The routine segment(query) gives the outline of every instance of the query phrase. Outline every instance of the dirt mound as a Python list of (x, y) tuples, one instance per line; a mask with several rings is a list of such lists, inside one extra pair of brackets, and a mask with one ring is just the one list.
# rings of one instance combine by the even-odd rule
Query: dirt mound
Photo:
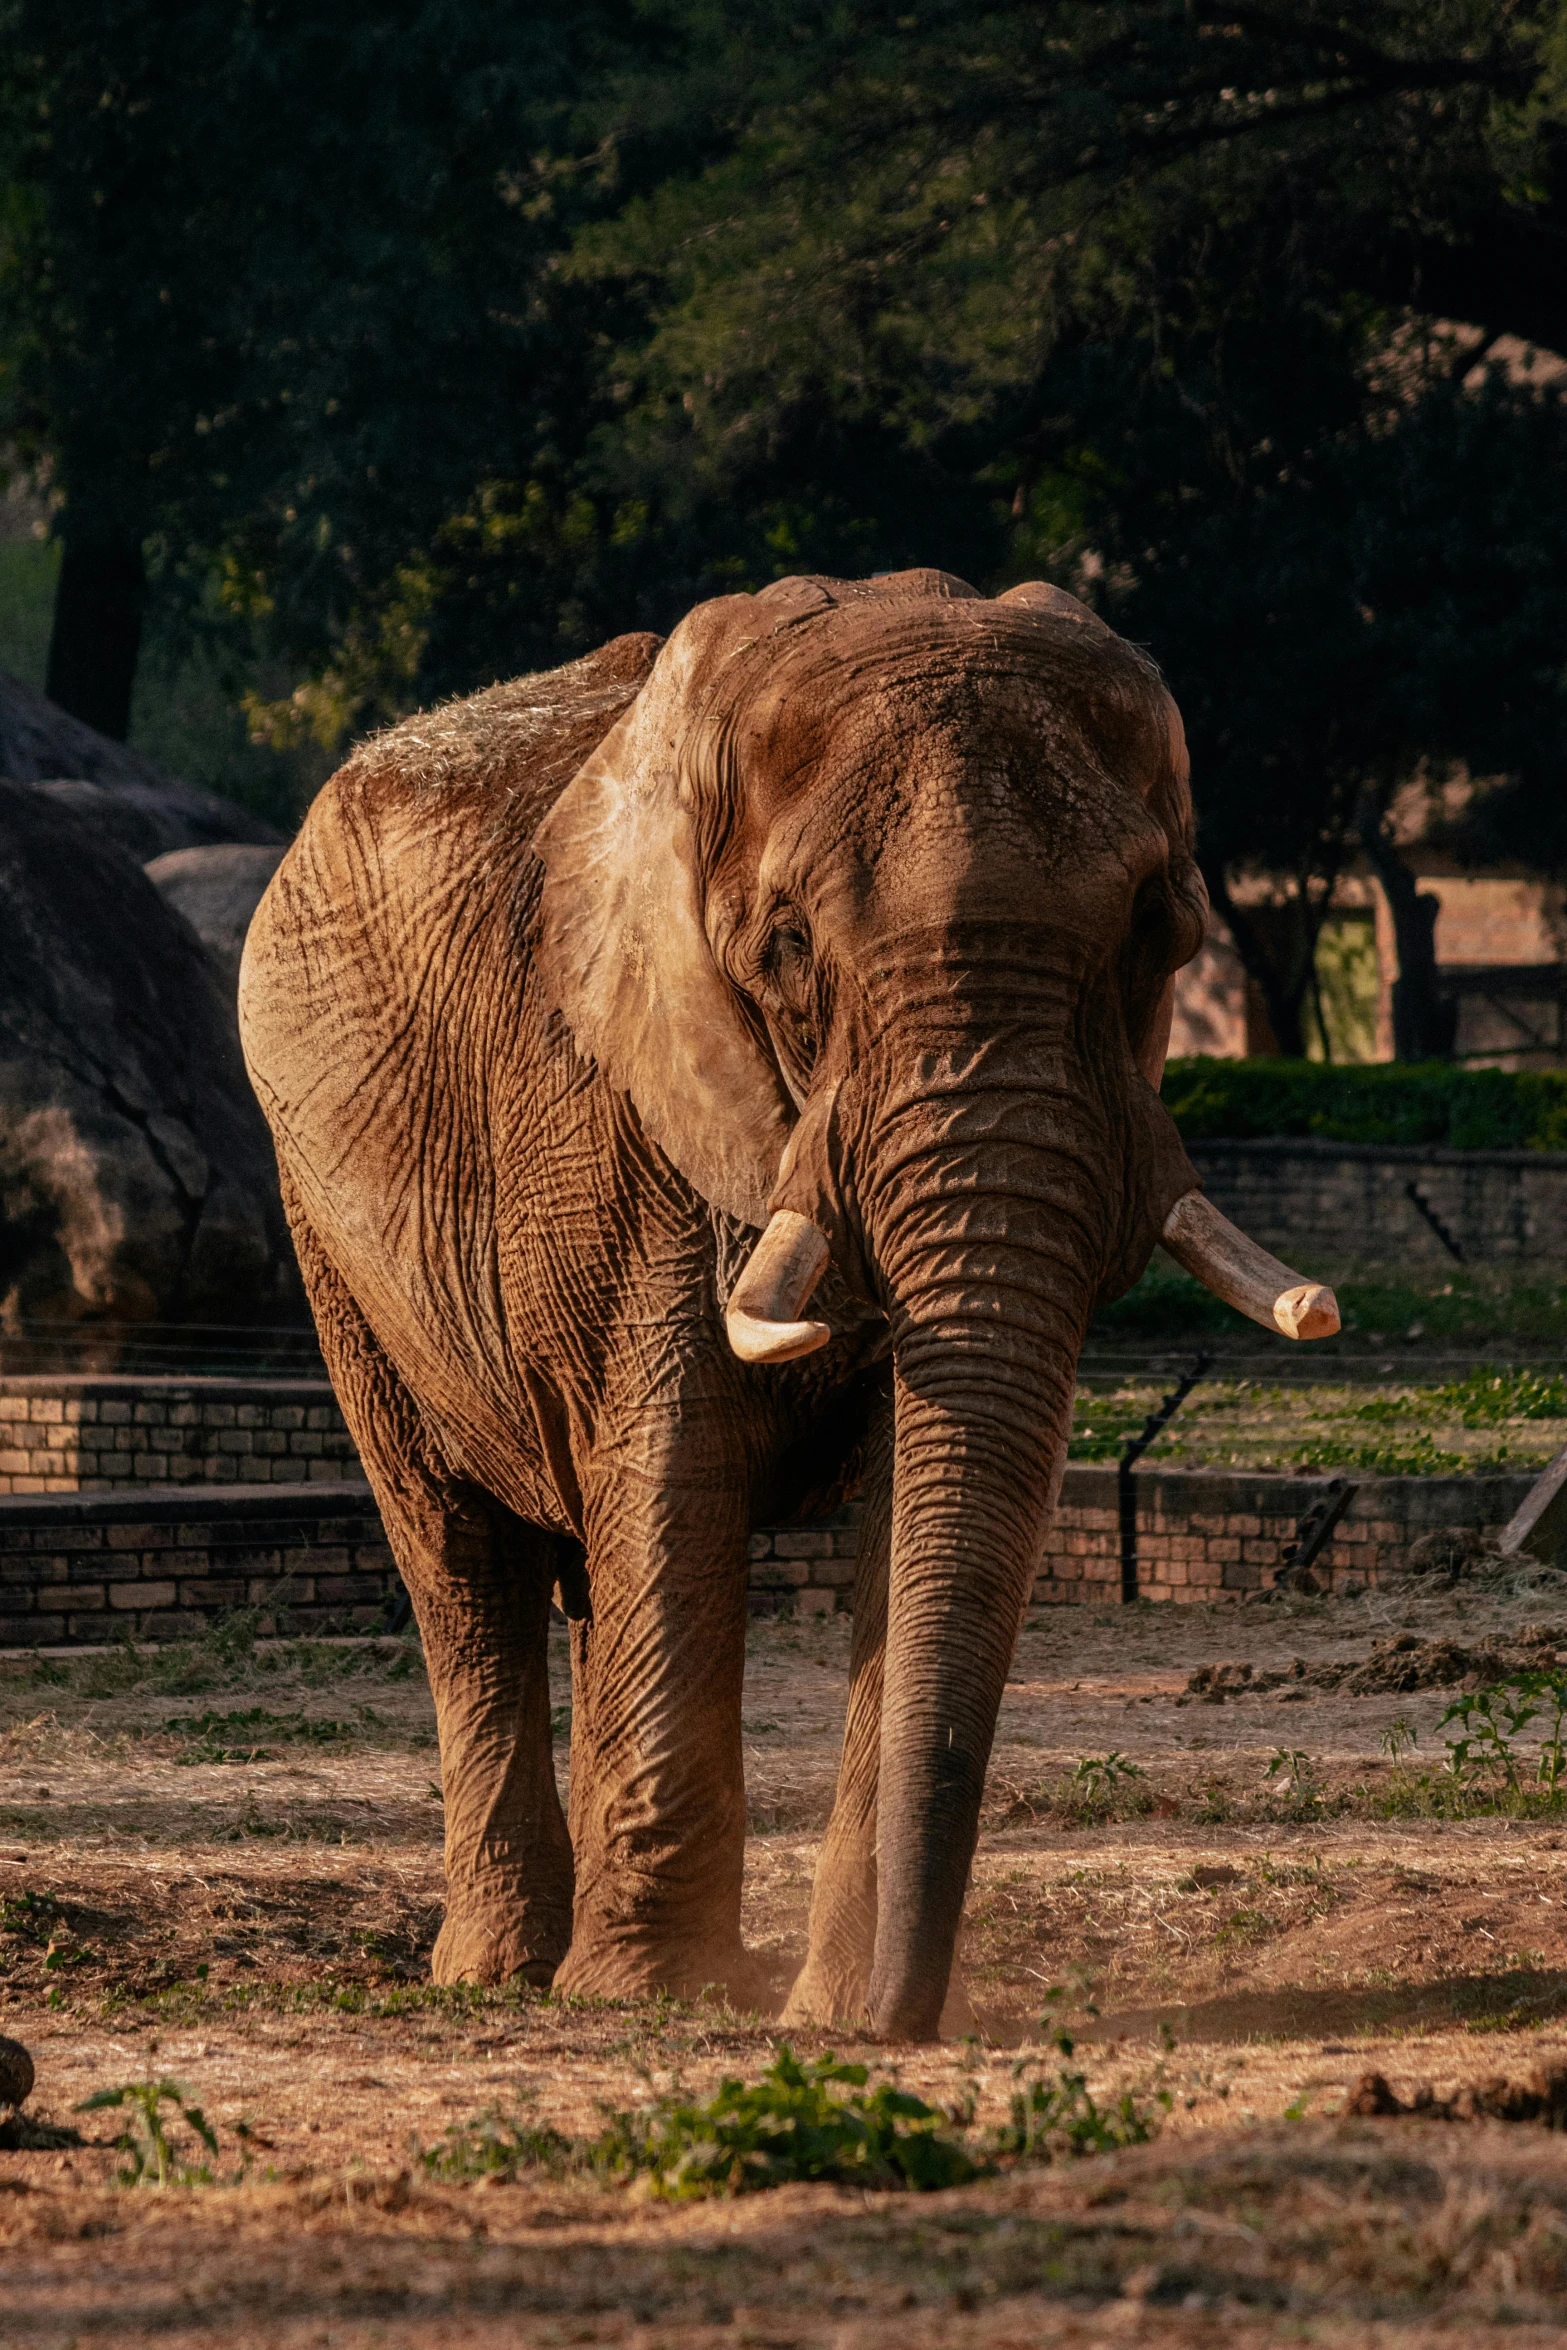
[(1513, 1674), (1567, 1668), (1567, 1627), (1531, 1624), (1511, 1638), (1494, 1637), (1470, 1647), (1449, 1639), (1423, 1641), (1408, 1632), (1375, 1647), (1365, 1659), (1307, 1662), (1297, 1657), (1287, 1669), (1258, 1673), (1245, 1662), (1217, 1662), (1199, 1667), (1188, 1681), (1186, 1696), (1217, 1705), (1234, 1696), (1262, 1694), (1291, 1688), (1342, 1691), (1352, 1695), (1404, 1694), (1424, 1689), (1462, 1686), (1479, 1689), (1507, 1679)]
[(1567, 2127), (1567, 2065), (1536, 2065), (1521, 2082), (1496, 2074), (1459, 2087), (1447, 2096), (1439, 2096), (1431, 2084), (1418, 2084), (1407, 2104), (1395, 2094), (1385, 2076), (1375, 2071), (1363, 2074), (1351, 2091), (1343, 2112), (1356, 2118), (1417, 2117), (1454, 2121), (1493, 2120), (1539, 2123), (1552, 2130)]

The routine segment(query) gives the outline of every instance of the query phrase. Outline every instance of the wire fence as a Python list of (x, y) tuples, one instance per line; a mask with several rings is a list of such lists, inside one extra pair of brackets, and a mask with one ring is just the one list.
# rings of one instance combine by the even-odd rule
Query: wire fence
[(79, 1375), (323, 1379), (327, 1376), (313, 1327), (296, 1325), (271, 1328), (214, 1324), (175, 1324), (45, 1321), (25, 1321), (0, 1331), (0, 1377)]

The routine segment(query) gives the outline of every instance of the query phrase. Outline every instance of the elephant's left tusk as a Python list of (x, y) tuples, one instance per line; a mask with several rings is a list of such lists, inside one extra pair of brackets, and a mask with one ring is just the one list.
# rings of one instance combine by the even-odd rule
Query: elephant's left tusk
[(777, 1363), (803, 1356), (827, 1344), (832, 1333), (826, 1323), (798, 1318), (826, 1268), (831, 1253), (826, 1238), (809, 1219), (791, 1210), (775, 1211), (731, 1295), (725, 1315), (729, 1343), (739, 1359), (752, 1363)]
[(1277, 1328), (1292, 1339), (1308, 1340), (1335, 1334), (1341, 1323), (1333, 1290), (1302, 1279), (1238, 1229), (1198, 1190), (1183, 1196), (1170, 1211), (1161, 1236), (1166, 1251), (1212, 1293), (1265, 1327)]

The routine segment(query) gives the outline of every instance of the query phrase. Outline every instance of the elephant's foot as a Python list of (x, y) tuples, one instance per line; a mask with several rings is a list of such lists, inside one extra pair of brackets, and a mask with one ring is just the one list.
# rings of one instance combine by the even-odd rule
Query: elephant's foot
[[(779, 2022), (787, 2026), (851, 2027), (863, 2030), (866, 2020), (867, 1973), (858, 1967), (808, 1958), (785, 2003)], [(937, 2030), (942, 2039), (960, 2038), (977, 2030), (977, 2020), (962, 1979), (954, 1969)]]
[(491, 1900), (481, 1904), (451, 1902), (431, 1955), (431, 1979), (438, 1984), (471, 1983), (494, 1986), (520, 1977), (538, 1988), (548, 1987), (555, 1977), (567, 1937), (560, 1923), (531, 1914), (525, 1902)]
[(864, 2022), (868, 1972), (859, 1965), (819, 1958), (809, 1955), (789, 1994), (779, 2021), (786, 2026), (862, 2026)]
[(954, 1965), (938, 2025), (938, 2036), (942, 2039), (963, 2038), (978, 2031), (978, 2019), (961, 1975)]
[(554, 1978), (554, 1989), (562, 1995), (622, 2000), (668, 1996), (684, 2000), (708, 1999), (743, 2012), (771, 2012), (776, 2004), (776, 1990), (765, 1964), (737, 1943), (724, 1948), (705, 1944), (661, 1948), (618, 1938), (586, 1941), (579, 1932)]

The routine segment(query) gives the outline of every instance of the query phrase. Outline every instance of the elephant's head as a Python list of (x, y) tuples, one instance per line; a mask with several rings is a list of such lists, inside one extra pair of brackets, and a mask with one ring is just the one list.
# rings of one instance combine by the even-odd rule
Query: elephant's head
[(804, 1309), (828, 1262), (890, 1318), (896, 1399), (894, 1526), (879, 1807), (878, 1923), (870, 2021), (892, 2035), (933, 2031), (946, 1988), (1001, 1690), (1064, 1459), (1079, 1347), (1095, 1301), (1137, 1278), (1158, 1238), (1230, 1300), (1303, 1336), (1324, 1325), (1331, 1300), (1300, 1284), (1208, 1208), (1158, 1095), (1176, 971), (1199, 947), (1205, 922), (1180, 717), (1153, 666), (1072, 598), (1040, 584), (988, 601), (946, 574), (917, 572), (863, 583), (795, 579), (698, 607), (672, 635), (639, 699), (575, 778), (542, 828), (541, 968), (582, 1050), (634, 1100), (646, 1131), (706, 1199), (766, 1230), (728, 1305), (731, 1343), (757, 1363), (804, 1353), (830, 1336)]

